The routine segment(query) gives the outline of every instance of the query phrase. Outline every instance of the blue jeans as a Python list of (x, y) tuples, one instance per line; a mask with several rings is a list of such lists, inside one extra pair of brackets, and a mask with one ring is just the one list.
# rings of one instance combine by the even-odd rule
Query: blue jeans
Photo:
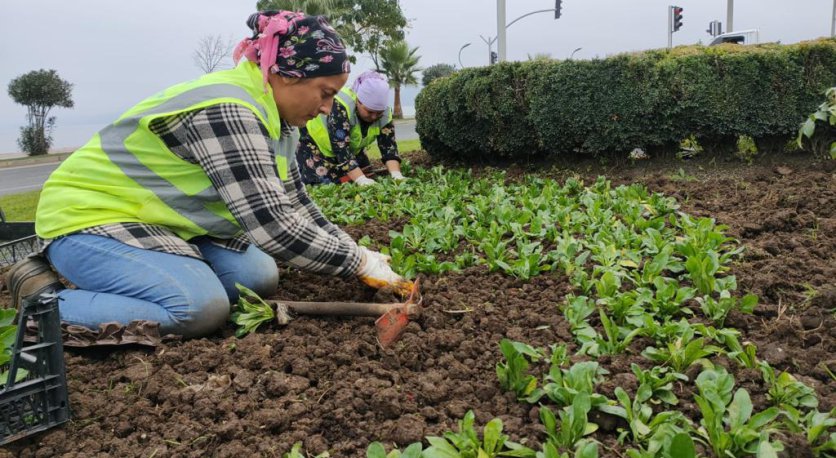
[(239, 299), (235, 283), (240, 283), (264, 297), (274, 295), (278, 285), (278, 270), (274, 259), (251, 244), (246, 252), (237, 252), (219, 247), (206, 240), (193, 242), (199, 249), (207, 262), (192, 258), (137, 248), (107, 237), (83, 234), (74, 234), (56, 240), (47, 247), (47, 256), (56, 270), (79, 289), (66, 289), (59, 293), (59, 308), (62, 321), (95, 329), (100, 323), (116, 321), (125, 324), (133, 320), (159, 321), (161, 333), (194, 337), (212, 333), (227, 322), (231, 307)]

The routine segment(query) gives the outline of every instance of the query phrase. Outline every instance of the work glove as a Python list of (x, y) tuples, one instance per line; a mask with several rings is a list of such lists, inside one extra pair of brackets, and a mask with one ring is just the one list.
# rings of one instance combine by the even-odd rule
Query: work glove
[(354, 180), (354, 183), (360, 186), (367, 186), (375, 184), (375, 181), (365, 176), (361, 176)]
[(383, 255), (361, 247), (360, 252), (362, 258), (360, 269), (357, 274), (361, 281), (370, 286), (377, 289), (388, 287), (403, 297), (407, 297), (411, 292), (413, 287), (413, 283), (394, 272)]
[(386, 255), (377, 251), (371, 250), (366, 247), (358, 245), (360, 250), (367, 256), (372, 256), (381, 258), (387, 265), (391, 265), (391, 256)]
[(406, 180), (406, 176), (405, 178), (400, 171), (391, 171), (390, 174), (393, 180), (397, 181)]

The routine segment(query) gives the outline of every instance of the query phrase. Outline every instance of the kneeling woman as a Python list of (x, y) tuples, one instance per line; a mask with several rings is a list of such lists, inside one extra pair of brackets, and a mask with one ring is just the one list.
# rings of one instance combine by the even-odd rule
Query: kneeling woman
[(393, 179), (404, 179), (400, 169), (400, 159), (397, 148), (391, 110), (386, 103), (389, 87), (385, 77), (371, 70), (360, 75), (350, 89), (344, 88), (336, 95), (330, 115), (321, 115), (307, 123), (306, 127), (300, 129), (301, 138), (296, 155), (304, 182), (309, 184), (354, 182), (359, 185), (367, 185), (375, 183), (370, 177), (372, 167), (364, 149), (376, 140), (381, 153), (381, 159)]
[[(139, 103), (68, 158), (46, 181), (36, 213), (36, 231), (47, 242), (46, 255), (56, 270), (78, 287), (60, 291), (60, 316), (65, 322), (94, 329), (106, 322), (128, 323), (135, 320), (158, 321), (161, 332), (193, 337), (212, 333), (224, 324), (237, 297), (236, 281), (266, 297), (275, 293), (279, 282), (275, 258), (305, 271), (344, 277), (356, 276), (373, 287), (391, 285), (407, 290), (410, 284), (391, 270), (384, 256), (358, 246), (348, 235), (326, 219), (305, 192), (294, 157), (299, 126), (332, 108), (334, 96), (346, 82), (349, 67), (343, 43), (325, 19), (285, 11), (255, 14), (247, 21), (254, 35), (240, 42), (234, 58), (246, 57), (235, 69), (211, 73), (193, 81), (177, 85)], [(59, 280), (44, 258), (32, 257), (16, 265), (6, 277), (16, 305)]]

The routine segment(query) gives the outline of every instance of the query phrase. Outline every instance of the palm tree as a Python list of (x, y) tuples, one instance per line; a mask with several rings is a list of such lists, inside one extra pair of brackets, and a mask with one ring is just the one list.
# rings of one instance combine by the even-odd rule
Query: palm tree
[(390, 86), (395, 89), (395, 96), (393, 117), (399, 119), (403, 118), (403, 114), (400, 97), (400, 92), (401, 86), (408, 85), (418, 85), (417, 74), (421, 69), (417, 66), (420, 56), (415, 55), (419, 48), (417, 47), (410, 49), (407, 43), (401, 39), (396, 41), (388, 41), (380, 51), (380, 56), (382, 71), (388, 78)]
[(260, 0), (257, 4), (257, 8), (260, 10), (272, 9), (277, 10), (301, 11), (309, 15), (322, 15), (331, 16), (342, 12), (335, 0)]

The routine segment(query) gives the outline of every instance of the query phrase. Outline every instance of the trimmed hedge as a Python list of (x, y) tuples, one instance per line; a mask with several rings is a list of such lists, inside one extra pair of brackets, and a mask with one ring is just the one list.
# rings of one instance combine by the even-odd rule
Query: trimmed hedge
[(722, 152), (733, 149), (739, 135), (750, 136), (762, 148), (784, 145), (795, 136), (800, 122), (817, 107), (825, 90), (836, 84), (836, 39), (823, 39), (791, 45), (768, 44), (753, 46), (725, 45), (713, 47), (693, 46), (618, 55), (604, 59), (505, 63), (488, 67), (466, 69), (433, 82), (416, 97), (416, 129), (423, 145), (431, 154), (470, 157), (499, 156), (509, 158), (540, 154), (577, 152), (590, 154), (623, 153), (640, 146), (652, 152), (676, 150), (681, 140), (693, 135), (705, 149)]

